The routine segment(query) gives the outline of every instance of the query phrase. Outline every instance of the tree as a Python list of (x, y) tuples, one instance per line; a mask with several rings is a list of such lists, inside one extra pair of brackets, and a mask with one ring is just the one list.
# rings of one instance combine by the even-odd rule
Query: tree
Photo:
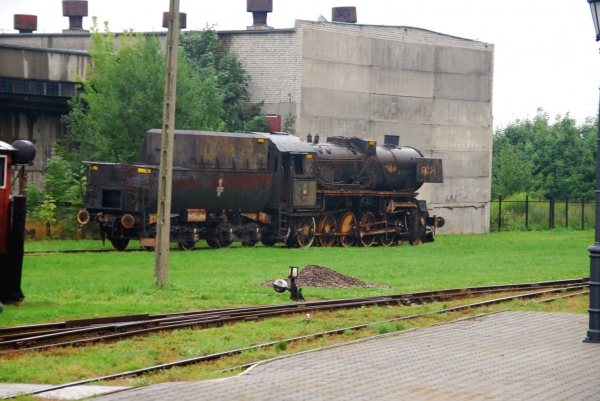
[(217, 83), (223, 99), (223, 119), (225, 123), (225, 130), (232, 132), (257, 131), (267, 131), (269, 127), (266, 119), (258, 119), (263, 102), (251, 104), (248, 86), (251, 77), (244, 69), (236, 54), (220, 51), (217, 32), (212, 27), (207, 27), (203, 30), (190, 32), (186, 35), (180, 37), (180, 45), (188, 60), (194, 69), (200, 69), (213, 68), (217, 73)]
[[(153, 36), (134, 35), (132, 31), (126, 31), (119, 39), (120, 49), (115, 49), (115, 34), (110, 32), (105, 22), (105, 33), (100, 33), (94, 18), (91, 38), (93, 46), (88, 50), (92, 59), (92, 65), (88, 67), (87, 81), (78, 76), (78, 82), (84, 93), (70, 101), (71, 112), (62, 119), (72, 129), (67, 138), (67, 145), (78, 150), (79, 159), (98, 160), (117, 162), (136, 162), (144, 131), (162, 126), (165, 61), (165, 55), (157, 38)], [(214, 66), (209, 63), (203, 66), (193, 65), (188, 61), (185, 53), (181, 51), (178, 62), (178, 85), (176, 108), (176, 129), (210, 130), (215, 131), (222, 127), (224, 93), (219, 87), (219, 76)]]
[(492, 193), (495, 198), (500, 194), (507, 196), (517, 192), (526, 192), (543, 197), (554, 191), (557, 197), (593, 197), (595, 185), (595, 163), (597, 152), (596, 136), (597, 132), (597, 118), (588, 118), (580, 126), (569, 114), (556, 116), (554, 124), (550, 123), (549, 114), (539, 108), (537, 114), (533, 119), (517, 120), (509, 124), (505, 128), (497, 130), (494, 137), (492, 184)]

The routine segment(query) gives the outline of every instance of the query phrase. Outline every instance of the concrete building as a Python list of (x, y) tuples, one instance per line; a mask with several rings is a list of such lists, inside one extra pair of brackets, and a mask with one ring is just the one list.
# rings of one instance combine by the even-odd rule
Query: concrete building
[[(264, 101), (263, 113), (281, 115), (284, 119), (290, 112), (296, 119), (295, 131), (301, 136), (318, 133), (322, 138), (335, 135), (366, 137), (383, 143), (386, 135), (400, 135), (400, 145), (416, 147), (427, 157), (442, 158), (444, 165), (444, 184), (427, 184), (420, 190), (420, 197), (427, 200), (434, 214), (444, 216), (448, 223), (440, 232), (449, 233), (482, 233), (488, 231), (491, 180), (492, 102), (494, 45), (411, 27), (362, 25), (321, 21), (297, 21), (293, 29), (257, 29), (219, 32), (221, 49), (236, 52), (251, 76), (250, 90), (253, 102)], [(66, 35), (28, 34), (24, 35), (0, 35), (0, 59), (16, 61), (14, 65), (0, 64), (0, 79), (69, 83), (75, 82), (70, 70), (85, 75), (85, 64), (89, 61), (84, 50), (89, 44), (89, 34)], [(52, 142), (67, 132), (58, 115), (65, 110), (41, 111), (33, 103), (26, 109), (14, 106), (16, 93), (7, 94), (0, 88), (0, 140), (10, 143), (15, 138), (33, 139), (39, 143), (38, 152), (47, 158)], [(11, 99), (13, 106), (5, 107), (6, 95)]]

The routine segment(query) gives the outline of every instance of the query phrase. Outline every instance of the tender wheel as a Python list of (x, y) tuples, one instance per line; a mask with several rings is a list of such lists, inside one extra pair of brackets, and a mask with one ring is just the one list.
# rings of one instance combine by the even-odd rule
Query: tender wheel
[(362, 234), (360, 238), (360, 242), (363, 247), (370, 247), (374, 242), (377, 236), (368, 234), (368, 233), (374, 229), (374, 225), (376, 221), (375, 215), (371, 212), (364, 212), (361, 217), (360, 222), (360, 230)]
[(217, 237), (213, 239), (206, 239), (206, 241), (209, 247), (213, 249), (218, 249), (222, 247), (220, 241), (218, 237)]
[(319, 244), (323, 247), (332, 247), (335, 243), (335, 233), (337, 221), (334, 215), (329, 212), (321, 217), (318, 227), (318, 232), (323, 235), (318, 236), (318, 240)]
[(339, 240), (340, 244), (344, 247), (350, 247), (354, 245), (356, 239), (354, 236), (354, 231), (357, 225), (357, 221), (355, 215), (351, 212), (345, 212), (340, 219), (339, 232), (346, 235), (340, 235)]
[(300, 229), (296, 237), (296, 239), (298, 246), (304, 248), (309, 247), (313, 244), (314, 240), (314, 236), (316, 225), (314, 218), (310, 217), (303, 220), (301, 224)]
[(111, 238), (109, 239), (114, 248), (119, 251), (122, 251), (126, 249), (129, 243), (129, 239), (123, 238)]
[(220, 247), (225, 248), (229, 247), (232, 243), (231, 239), (229, 234), (233, 226), (229, 223), (223, 222), (224, 223), (220, 223), (217, 227), (217, 232), (220, 233), (218, 237), (218, 242), (219, 240)]
[(193, 242), (187, 242), (185, 243), (178, 243), (178, 248), (181, 250), (186, 251), (190, 251), (195, 248), (195, 243)]
[(249, 241), (247, 242), (242, 242), (242, 246), (248, 248), (252, 248), (256, 247), (257, 243), (258, 242), (253, 241)]
[(270, 247), (275, 245), (277, 241), (275, 239), (271, 238), (264, 238), (264, 236), (261, 240), (261, 243), (266, 246), (268, 246)]
[(421, 242), (421, 238), (417, 238), (413, 240), (411, 240), (409, 241), (410, 245), (415, 246), (420, 244)]

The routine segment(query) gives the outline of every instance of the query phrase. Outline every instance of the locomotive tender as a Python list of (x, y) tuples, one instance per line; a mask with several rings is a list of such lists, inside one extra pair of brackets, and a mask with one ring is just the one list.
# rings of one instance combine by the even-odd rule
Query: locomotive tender
[[(294, 135), (283, 133), (223, 133), (175, 130), (171, 218), (171, 242), (177, 242), (181, 249), (190, 249), (202, 238), (213, 248), (226, 247), (236, 241), (253, 248), (259, 241), (268, 246), (280, 243), (298, 247), (308, 247), (316, 243), (327, 248), (337, 243), (347, 248), (357, 243), (367, 247), (376, 242), (386, 247), (400, 241), (407, 241), (412, 244), (433, 241), (434, 228), (444, 226), (444, 218), (428, 215), (426, 201), (417, 199), (416, 191), (425, 183), (443, 183), (441, 159), (425, 158), (417, 149), (387, 144), (379, 147), (374, 140), (343, 137), (328, 137), (326, 142), (320, 143), (318, 134), (305, 141)], [(77, 216), (81, 225), (93, 221), (100, 224), (101, 240), (108, 239), (117, 250), (124, 250), (131, 239), (137, 239), (148, 249), (155, 247), (159, 157), (161, 144), (161, 129), (146, 131), (137, 164), (87, 162), (87, 190), (84, 207)]]

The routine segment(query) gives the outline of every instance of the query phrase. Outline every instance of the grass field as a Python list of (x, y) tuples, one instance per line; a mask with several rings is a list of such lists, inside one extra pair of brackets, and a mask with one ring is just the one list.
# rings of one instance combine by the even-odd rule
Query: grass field
[[(289, 293), (278, 294), (270, 288), (255, 285), (269, 279), (284, 277), (290, 265), (303, 267), (309, 264), (318, 264), (367, 281), (392, 286), (388, 291), (380, 288), (326, 289), (306, 288), (302, 291), (307, 299), (330, 299), (445, 288), (564, 279), (589, 276), (589, 260), (587, 248), (593, 241), (594, 231), (556, 230), (540, 232), (507, 232), (478, 235), (437, 236), (435, 243), (415, 247), (407, 246), (387, 248), (320, 248), (296, 249), (259, 247), (252, 249), (239, 247), (217, 250), (204, 249), (170, 254), (169, 286), (160, 289), (153, 286), (154, 252), (125, 253), (38, 254), (25, 256), (22, 289), (26, 296), (25, 302), (18, 306), (8, 305), (0, 316), (0, 327), (122, 314), (153, 313), (257, 304), (289, 303)], [(320, 312), (313, 317), (296, 316), (201, 331), (184, 330), (171, 334), (158, 334), (143, 338), (79, 349), (61, 349), (0, 358), (0, 382), (56, 383), (103, 375), (235, 348), (366, 322), (374, 322), (421, 311), (442, 309), (443, 305), (430, 304), (424, 307), (400, 308), (396, 307), (368, 308), (352, 311)], [(213, 377), (216, 370), (286, 353), (353, 338), (454, 318), (457, 316), (439, 316), (400, 326), (375, 326), (368, 331), (349, 333), (345, 336), (300, 343), (286, 349), (258, 351), (214, 363), (164, 372), (123, 383), (141, 385), (168, 380), (185, 380)], [(513, 302), (507, 307), (516, 309), (565, 311), (585, 313), (589, 300), (585, 297), (542, 306), (526, 302)], [(26, 243), (26, 250), (89, 249), (97, 248), (101, 242), (66, 242)]]

